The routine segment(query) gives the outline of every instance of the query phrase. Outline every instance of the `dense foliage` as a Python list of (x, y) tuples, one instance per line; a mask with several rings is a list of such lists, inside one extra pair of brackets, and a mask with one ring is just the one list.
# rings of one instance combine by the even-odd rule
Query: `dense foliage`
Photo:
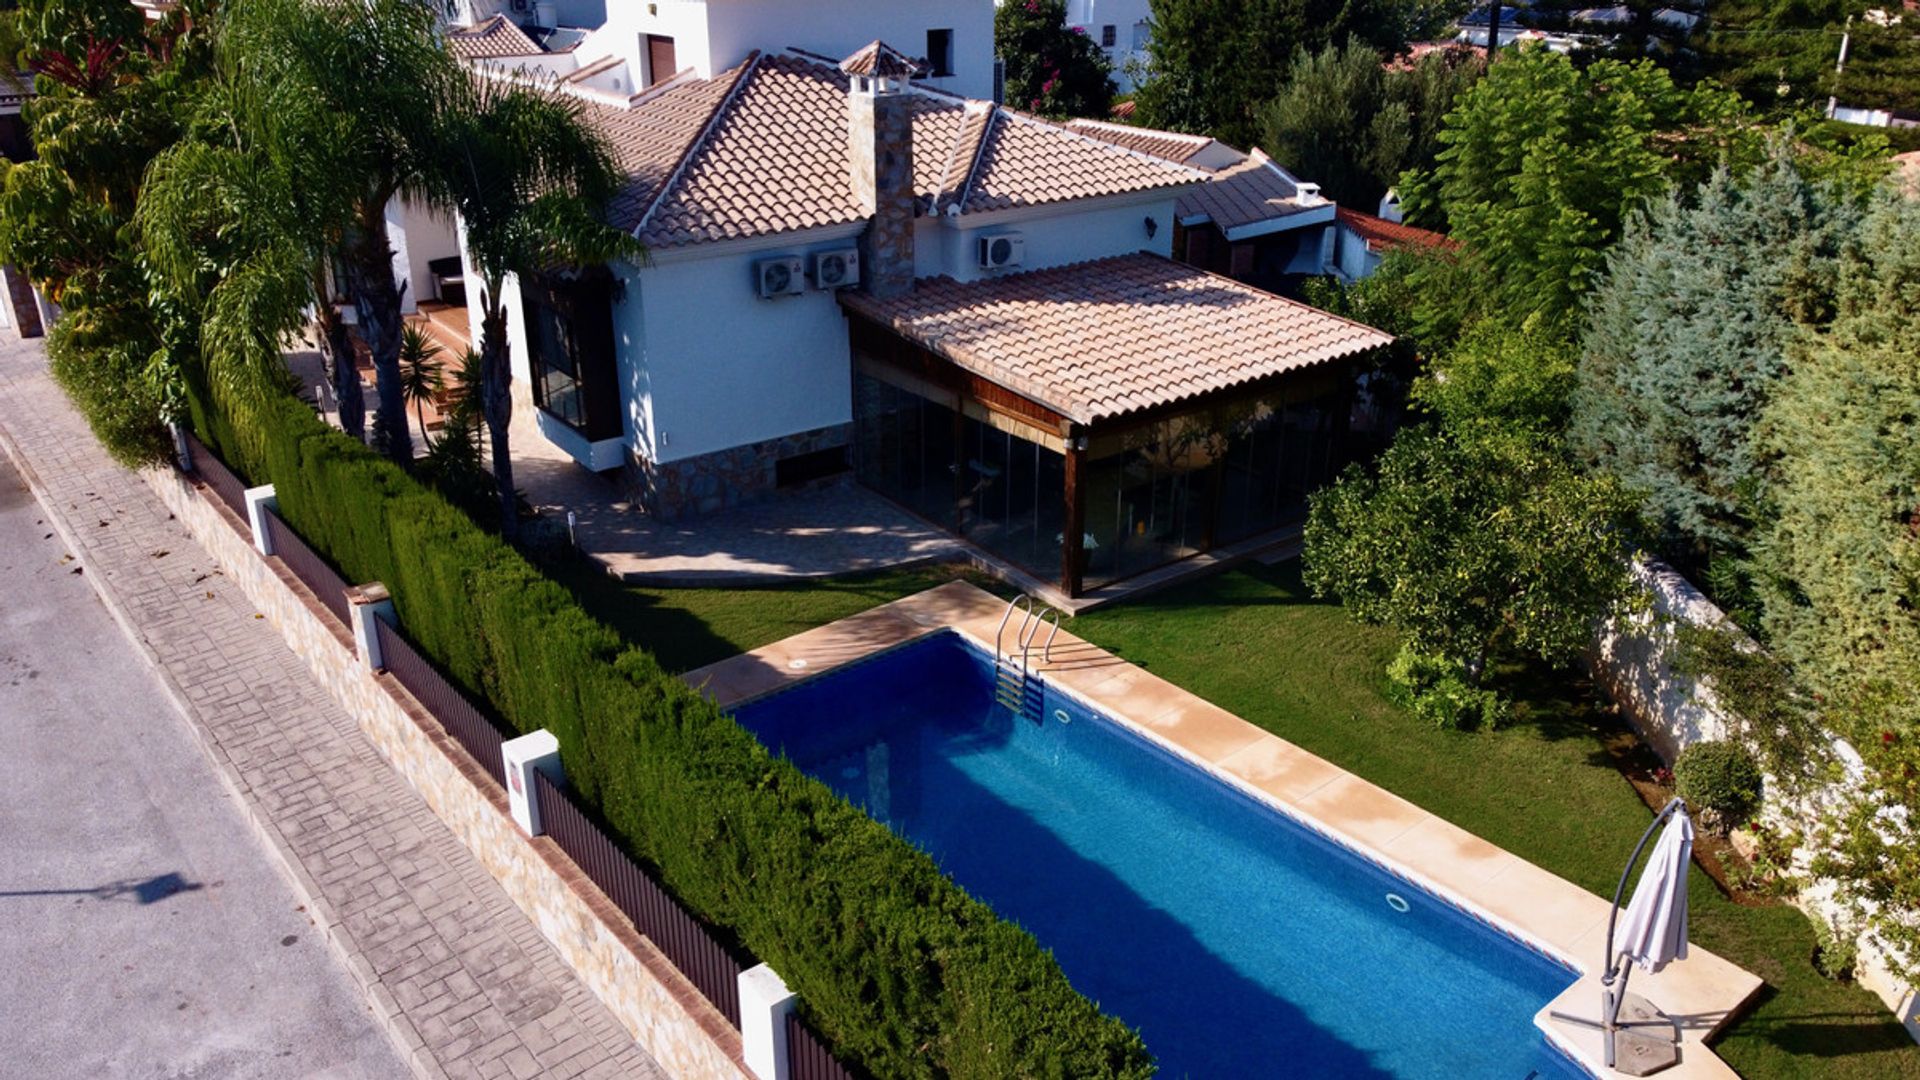
[[(1899, 5), (1860, 2), (1856, 0), (1800, 0), (1791, 4), (1759, 0), (1716, 0), (1698, 42), (1701, 70), (1769, 112), (1823, 107), (1830, 96), (1837, 96), (1841, 105), (1920, 111), (1920, 44), (1914, 37), (1911, 11), (1887, 26), (1863, 17), (1870, 7), (1884, 7), (1898, 16)], [(1835, 72), (1843, 32), (1850, 36), (1845, 72)]]
[(1416, 23), (1431, 16), (1428, 6), (1411, 0), (1356, 0), (1342, 4), (1329, 0), (1150, 0), (1152, 35), (1148, 45), (1150, 76), (1135, 94), (1138, 121), (1148, 126), (1205, 134), (1242, 148), (1254, 145), (1261, 134), (1260, 111), (1283, 81), (1296, 49), (1315, 52), (1355, 36), (1385, 55), (1398, 50), (1415, 31)]
[(995, 14), (995, 54), (1004, 62), (1004, 101), (1040, 115), (1059, 117), (1106, 117), (1115, 91), (1107, 56), (1082, 27), (1066, 27), (1066, 0), (1009, 0), (998, 7)]
[(151, 273), (130, 229), (143, 169), (151, 158), (179, 138), (186, 104), (207, 72), (208, 48), (194, 21), (202, 5), (186, 3), (163, 19), (149, 22), (140, 8), (118, 0), (30, 0), (0, 17), (0, 30), (34, 71), (35, 96), (22, 109), (38, 158), (24, 163), (0, 163), (0, 260), (14, 265), (63, 310), (63, 320), (50, 342), (54, 370), (111, 454), (130, 465), (162, 460), (169, 446), (161, 425), (175, 405), (175, 373), (197, 332), (193, 312), (150, 297)]
[(1430, 169), (1439, 150), (1438, 133), (1456, 98), (1485, 72), (1483, 53), (1463, 49), (1430, 51), (1415, 62), (1383, 66), (1378, 51), (1356, 38), (1341, 46), (1330, 45), (1315, 54), (1297, 48), (1277, 94), (1262, 110), (1262, 147), (1296, 175), (1320, 184), (1324, 194), (1341, 204), (1371, 213), (1404, 171)]
[(1785, 347), (1801, 327), (1816, 326), (1829, 317), (1838, 250), (1856, 225), (1854, 200), (1805, 180), (1781, 148), (1766, 165), (1738, 178), (1723, 168), (1686, 199), (1671, 193), (1629, 225), (1589, 303), (1572, 437), (1578, 452), (1640, 493), (1663, 555), (1695, 573), (1745, 548), (1758, 514), (1765, 464), (1753, 428), (1786, 364)]
[(1500, 285), (1509, 314), (1571, 313), (1604, 265), (1606, 252), (1633, 211), (1674, 182), (1696, 182), (1725, 160), (1752, 161), (1763, 151), (1763, 137), (1735, 95), (1708, 87), (1682, 89), (1652, 61), (1599, 61), (1585, 67), (1543, 48), (1520, 48), (1504, 54), (1483, 79), (1464, 92), (1438, 136), (1442, 147), (1431, 170), (1408, 172), (1400, 188), (1411, 221), (1445, 226)]
[(1762, 774), (1751, 754), (1740, 744), (1728, 741), (1709, 741), (1694, 744), (1682, 751), (1675, 760), (1673, 771), (1676, 792), (1696, 811), (1707, 811), (1721, 831), (1746, 820), (1759, 805), (1762, 792)]
[(1632, 505), (1610, 479), (1577, 470), (1555, 446), (1531, 432), (1499, 425), (1473, 425), (1460, 430), (1420, 427), (1403, 431), (1370, 474), (1357, 465), (1313, 499), (1306, 535), (1307, 581), (1319, 595), (1337, 595), (1358, 619), (1394, 626), (1415, 652), (1447, 659), (1472, 684), (1479, 684), (1498, 649), (1562, 664), (1576, 658), (1591, 640), (1594, 619), (1620, 605), (1628, 594), (1624, 538)]
[(1153, 1065), (1138, 1036), (1079, 996), (1035, 939), (963, 892), (926, 856), (786, 761), (774, 757), (721, 710), (581, 610), (564, 590), (436, 494), (282, 394), (240, 394), (196, 378), (192, 419), (203, 436), (252, 480), (275, 482), (281, 513), (353, 581), (380, 580), (390, 588), (404, 632), (464, 689), (490, 704), (518, 732), (544, 728), (558, 736), (569, 781), (635, 856), (654, 866), (671, 889), (700, 916), (732, 932), (797, 991), (808, 1014), (840, 1054), (872, 1075), (895, 1077), (1147, 1077)]

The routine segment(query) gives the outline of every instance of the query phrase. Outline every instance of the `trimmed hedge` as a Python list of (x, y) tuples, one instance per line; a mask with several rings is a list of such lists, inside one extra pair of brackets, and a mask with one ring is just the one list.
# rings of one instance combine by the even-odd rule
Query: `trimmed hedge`
[(1074, 990), (1048, 951), (946, 878), (930, 858), (763, 746), (722, 711), (585, 613), (565, 590), (422, 484), (317, 419), (306, 406), (278, 390), (245, 396), (190, 378), (194, 428), (237, 472), (274, 483), (284, 519), (353, 580), (386, 583), (407, 636), (456, 682), (522, 732), (546, 728), (558, 737), (569, 781), (633, 856), (654, 868), (683, 903), (773, 966), (801, 997), (806, 1013), (842, 1059), (880, 1077), (1147, 1077), (1155, 1067), (1139, 1036)]

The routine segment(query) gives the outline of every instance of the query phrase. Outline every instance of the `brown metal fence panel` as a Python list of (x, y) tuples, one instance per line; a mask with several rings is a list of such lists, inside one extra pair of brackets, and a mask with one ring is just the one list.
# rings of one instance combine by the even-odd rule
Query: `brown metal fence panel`
[(348, 586), (344, 579), (274, 512), (267, 510), (264, 515), (272, 550), (316, 596), (344, 627), (350, 624), (350, 615), (346, 592)]
[(220, 500), (236, 513), (245, 518), (245, 483), (196, 437), (190, 433), (185, 433), (185, 441), (190, 455), (194, 473), (213, 490)]
[(789, 1073), (791, 1080), (854, 1080), (854, 1074), (833, 1056), (797, 1013), (789, 1011), (786, 1021)]
[(640, 933), (648, 937), (737, 1029), (740, 1023), (738, 977), (744, 968), (729, 950), (714, 939), (704, 927), (592, 823), (565, 792), (536, 771), (534, 789), (543, 830), (621, 910)]
[(503, 736), (499, 729), (478, 710), (405, 640), (403, 636), (383, 619), (375, 618), (374, 623), (383, 665), (428, 710), (504, 790), (505, 776), (502, 750)]

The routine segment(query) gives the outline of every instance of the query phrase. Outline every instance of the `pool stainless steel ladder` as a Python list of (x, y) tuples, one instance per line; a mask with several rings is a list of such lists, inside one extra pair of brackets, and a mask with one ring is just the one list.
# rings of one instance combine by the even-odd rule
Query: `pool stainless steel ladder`
[[(1042, 647), (1043, 662), (1050, 662), (1052, 644), (1060, 629), (1059, 612), (1051, 608), (1035, 613), (1033, 597), (1023, 593), (1009, 601), (996, 632), (994, 655), (995, 669), (995, 700), (1018, 716), (1038, 720), (1042, 710), (1040, 687), (1029, 678), (1031, 652), (1043, 624), (1052, 624)], [(1016, 610), (1021, 611), (1021, 619), (1015, 626), (1015, 645), (1018, 650), (1018, 665), (1014, 663), (1012, 651), (1003, 647), (1004, 635)]]

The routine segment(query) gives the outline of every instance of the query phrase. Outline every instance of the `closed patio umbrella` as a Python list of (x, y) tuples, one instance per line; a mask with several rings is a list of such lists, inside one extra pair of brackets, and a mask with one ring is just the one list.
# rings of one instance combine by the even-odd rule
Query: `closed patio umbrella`
[[(1683, 801), (1675, 798), (1657, 815), (1640, 840), (1618, 882), (1610, 916), (1603, 977), (1603, 1008), (1600, 1021), (1553, 1012), (1554, 1018), (1603, 1030), (1606, 1067), (1639, 1077), (1678, 1062), (1679, 1025), (1637, 995), (1630, 1002), (1626, 987), (1632, 964), (1656, 974), (1670, 962), (1687, 956), (1687, 883), (1694, 832)], [(1635, 863), (1664, 821), (1666, 825), (1623, 915), (1620, 904)], [(1648, 1026), (1671, 1026), (1674, 1035), (1670, 1042), (1654, 1040), (1630, 1029)], [(1626, 1046), (1631, 1061), (1617, 1063), (1617, 1047)], [(1629, 1007), (1630, 1019), (1621, 1020), (1622, 1005)]]
[(1614, 934), (1617, 955), (1650, 973), (1657, 973), (1673, 960), (1686, 958), (1688, 913), (1687, 878), (1694, 836), (1693, 826), (1683, 806), (1674, 812), (1647, 862), (1639, 882)]

